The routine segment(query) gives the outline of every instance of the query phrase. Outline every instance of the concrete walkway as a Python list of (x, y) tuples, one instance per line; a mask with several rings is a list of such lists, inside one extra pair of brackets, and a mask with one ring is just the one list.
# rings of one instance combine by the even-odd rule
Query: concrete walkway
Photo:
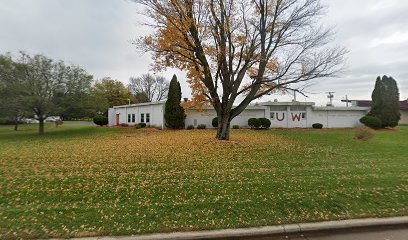
[(163, 233), (133, 236), (113, 237), (100, 237), (80, 238), (84, 240), (169, 240), (214, 239), (265, 240), (351, 240), (408, 240), (408, 216), (403, 217), (383, 218), (376, 218), (358, 219), (309, 223), (290, 224), (262, 227), (205, 231), (183, 232)]

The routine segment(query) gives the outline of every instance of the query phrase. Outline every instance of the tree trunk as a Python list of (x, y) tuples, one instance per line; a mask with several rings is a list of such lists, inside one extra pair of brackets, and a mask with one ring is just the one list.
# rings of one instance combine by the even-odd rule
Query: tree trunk
[(225, 114), (219, 117), (218, 118), (218, 125), (217, 134), (216, 138), (219, 140), (229, 140), (230, 136), (230, 120), (231, 122), (230, 116), (229, 114)]
[(39, 133), (40, 135), (44, 135), (44, 120), (45, 119), (41, 118), (39, 120)]
[(15, 122), (14, 129), (14, 131), (18, 131), (18, 122)]

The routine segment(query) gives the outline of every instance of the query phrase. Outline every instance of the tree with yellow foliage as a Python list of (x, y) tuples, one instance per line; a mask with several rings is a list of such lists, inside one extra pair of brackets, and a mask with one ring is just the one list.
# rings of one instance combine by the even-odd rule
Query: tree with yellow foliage
[(155, 30), (153, 34), (143, 37), (136, 42), (139, 48), (152, 52), (156, 68), (160, 69), (168, 67), (177, 68), (187, 72), (194, 99), (198, 101), (208, 101), (215, 108), (218, 118), (217, 138), (221, 140), (229, 140), (231, 120), (238, 115), (254, 100), (277, 91), (292, 90), (299, 91), (300, 86), (314, 79), (332, 76), (340, 70), (346, 53), (345, 48), (328, 46), (332, 36), (332, 31), (319, 26), (319, 20), (323, 16), (325, 8), (321, 5), (320, 0), (133, 0), (146, 8), (146, 13), (153, 21), (149, 23)]

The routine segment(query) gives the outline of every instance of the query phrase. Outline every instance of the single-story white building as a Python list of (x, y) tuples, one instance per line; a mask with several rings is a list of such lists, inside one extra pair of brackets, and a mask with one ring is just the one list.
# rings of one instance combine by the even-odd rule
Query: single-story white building
[[(271, 120), (271, 128), (311, 128), (314, 123), (319, 123), (323, 124), (324, 128), (351, 128), (361, 126), (359, 119), (369, 111), (369, 107), (360, 107), (356, 106), (348, 107), (316, 107), (314, 102), (281, 102), (275, 101), (250, 105), (238, 116), (232, 120), (231, 126), (238, 125), (241, 127), (248, 127), (248, 119), (265, 117)], [(134, 125), (140, 123), (145, 123), (152, 126), (165, 127), (164, 112), (165, 101), (157, 102), (136, 104), (117, 106), (109, 109), (108, 117), (109, 119), (109, 126), (124, 124)], [(205, 124), (207, 128), (212, 128), (212, 119), (216, 117), (216, 112), (211, 106), (200, 110), (196, 109), (185, 109), (186, 115), (186, 126), (191, 125), (197, 126), (201, 124)]]

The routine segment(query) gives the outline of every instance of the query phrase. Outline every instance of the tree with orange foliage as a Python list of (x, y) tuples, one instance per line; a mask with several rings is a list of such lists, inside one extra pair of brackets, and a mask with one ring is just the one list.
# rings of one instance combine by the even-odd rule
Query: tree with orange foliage
[(324, 8), (318, 0), (133, 0), (146, 7), (146, 15), (152, 19), (155, 32), (138, 40), (137, 45), (145, 51), (151, 51), (157, 68), (173, 67), (186, 71), (196, 100), (207, 99), (217, 112), (218, 122), (217, 138), (221, 140), (229, 140), (231, 120), (238, 115), (254, 100), (277, 91), (290, 89), (299, 91), (299, 86), (314, 79), (333, 76), (340, 70), (346, 53), (345, 48), (328, 46), (332, 32), (319, 26), (318, 22), (324, 13)]

